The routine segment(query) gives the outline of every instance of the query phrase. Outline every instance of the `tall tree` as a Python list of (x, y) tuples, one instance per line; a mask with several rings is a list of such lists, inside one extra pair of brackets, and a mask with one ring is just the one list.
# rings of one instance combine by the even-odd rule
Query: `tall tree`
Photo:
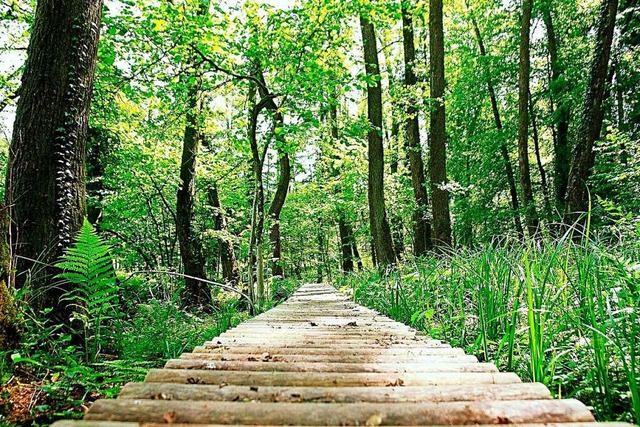
[(378, 265), (383, 266), (395, 264), (396, 258), (393, 247), (393, 242), (389, 225), (386, 214), (384, 192), (384, 152), (382, 136), (382, 92), (375, 29), (370, 17), (360, 15), (360, 22), (363, 44), (365, 67), (367, 78), (367, 108), (369, 124), (368, 137), (368, 199), (371, 230), (375, 255)]
[(433, 236), (434, 244), (442, 246), (451, 246), (451, 225), (449, 205), (449, 192), (444, 186), (448, 183), (446, 164), (446, 127), (444, 93), (445, 89), (444, 54), (443, 5), (442, 0), (429, 0), (429, 9), (430, 91), (430, 95), (432, 103), (430, 121), (429, 146), (429, 171), (432, 196), (433, 226)]
[(604, 100), (608, 75), (607, 71), (610, 57), (616, 18), (618, 0), (603, 0), (597, 27), (595, 46), (582, 113), (577, 142), (573, 152), (567, 188), (564, 222), (569, 225), (577, 221), (582, 214), (587, 211), (589, 196), (587, 182), (596, 157), (593, 149), (595, 141), (599, 139), (603, 120), (603, 109), (602, 104)]
[(530, 170), (528, 146), (529, 114), (529, 89), (530, 67), (530, 25), (532, 9), (532, 0), (523, 0), (523, 8), (520, 38), (519, 63), (519, 94), (518, 99), (519, 103), (518, 128), (518, 155), (523, 206), (525, 213), (525, 217), (528, 233), (532, 237), (537, 235), (539, 225), (535, 205), (530, 175)]
[[(406, 108), (405, 131), (406, 144), (411, 172), (411, 179), (416, 206), (413, 214), (414, 230), (414, 254), (418, 256), (425, 255), (431, 244), (431, 225), (428, 215), (428, 199), (420, 139), (419, 120), (418, 110), (413, 102), (409, 102)], [(412, 14), (406, 1), (401, 1), (402, 16), (404, 63), (404, 85), (408, 94), (413, 94), (417, 80), (414, 68), (416, 59), (415, 55), (414, 34)]]
[(564, 69), (558, 56), (558, 44), (552, 14), (552, 1), (544, 1), (541, 6), (543, 20), (545, 24), (547, 37), (547, 44), (551, 69), (550, 90), (552, 102), (556, 106), (553, 115), (556, 128), (554, 142), (554, 194), (557, 207), (562, 209), (566, 192), (570, 161), (570, 151), (568, 139), (569, 129), (570, 109), (567, 97), (568, 86), (564, 74)]
[(185, 290), (183, 298), (186, 305), (190, 307), (196, 307), (201, 306), (211, 308), (212, 299), (210, 290), (206, 283), (197, 279), (206, 279), (205, 264), (201, 241), (194, 228), (194, 199), (196, 172), (196, 164), (201, 138), (198, 120), (200, 108), (198, 87), (194, 85), (188, 91), (188, 105), (186, 113), (186, 121), (183, 139), (183, 146), (180, 171), (180, 184), (177, 192), (176, 215), (176, 228), (180, 250), (180, 254), (185, 275), (190, 276), (185, 279)]
[(21, 287), (29, 277), (32, 286), (37, 289), (34, 293), (37, 307), (54, 307), (52, 314), (64, 323), (69, 323), (70, 308), (60, 301), (61, 294), (67, 290), (64, 286), (46, 286), (51, 271), (41, 265), (51, 264), (71, 242), (75, 234), (82, 227), (85, 210), (85, 156), (90, 101), (93, 85), (102, 10), (102, 0), (39, 0), (37, 6), (17, 108), (10, 150), (6, 187), (6, 205), (10, 208), (12, 253), (16, 260), (16, 284)]
[[(505, 173), (509, 189), (514, 218), (514, 223), (516, 230), (519, 235), (523, 235), (523, 230), (520, 216), (517, 189), (513, 169), (509, 155), (509, 151), (504, 137), (502, 121), (498, 105), (495, 88), (491, 76), (490, 71), (488, 71), (486, 80), (491, 106), (493, 116), (496, 128), (501, 137), (500, 146), (500, 152), (505, 169)], [(481, 56), (486, 58), (487, 54), (483, 38), (476, 20), (472, 14), (471, 19)]]

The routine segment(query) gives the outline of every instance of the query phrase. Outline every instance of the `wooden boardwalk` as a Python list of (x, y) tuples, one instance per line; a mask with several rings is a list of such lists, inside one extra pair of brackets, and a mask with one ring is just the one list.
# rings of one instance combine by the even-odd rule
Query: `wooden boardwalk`
[[(507, 424), (565, 426), (571, 427), (595, 425), (590, 409), (574, 399), (554, 400), (545, 386), (535, 383), (523, 383), (514, 373), (500, 373), (492, 363), (478, 363), (476, 358), (439, 341), (420, 336), (411, 328), (354, 303), (325, 284), (308, 284), (303, 286), (285, 303), (234, 328), (175, 360), (168, 361), (163, 369), (150, 370), (143, 383), (126, 384), (118, 399), (99, 400), (93, 404), (83, 421), (60, 421), (54, 427), (128, 427), (167, 424), (234, 425), (294, 425), (321, 426), (362, 425), (432, 425)], [(608, 426), (624, 426), (610, 422)]]

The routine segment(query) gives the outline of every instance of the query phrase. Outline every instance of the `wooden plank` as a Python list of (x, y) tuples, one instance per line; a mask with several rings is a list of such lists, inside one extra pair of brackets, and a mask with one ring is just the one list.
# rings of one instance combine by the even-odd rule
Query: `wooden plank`
[(321, 354), (317, 355), (297, 354), (278, 354), (264, 353), (260, 354), (248, 353), (211, 353), (200, 352), (196, 353), (184, 353), (180, 355), (180, 359), (232, 361), (286, 362), (290, 363), (309, 362), (324, 362), (328, 363), (332, 362), (349, 363), (385, 363), (390, 360), (396, 363), (412, 362), (415, 363), (427, 363), (450, 362), (473, 363), (478, 362), (477, 356), (456, 354), (446, 355), (416, 356), (410, 355), (396, 355), (391, 358), (384, 356), (367, 354), (353, 355), (345, 354), (333, 355)]
[(249, 342), (229, 341), (216, 341), (204, 343), (206, 348), (223, 348), (240, 347), (251, 348), (267, 346), (276, 346), (280, 348), (334, 348), (338, 347), (342, 349), (361, 349), (364, 345), (370, 349), (396, 348), (397, 349), (411, 349), (418, 350), (428, 348), (450, 348), (451, 346), (447, 344), (433, 343), (424, 344), (420, 343), (380, 343), (370, 342), (366, 343), (348, 342), (337, 342), (333, 340), (322, 341), (310, 340), (291, 341), (287, 342), (279, 343), (266, 340)]
[(570, 399), (561, 400), (494, 401), (426, 403), (360, 403), (352, 404), (322, 403), (257, 403), (189, 401), (106, 399), (96, 401), (86, 416), (86, 420), (130, 421), (163, 423), (168, 419), (173, 423), (271, 425), (282, 425), (293, 424), (313, 426), (346, 425), (371, 425), (372, 417), (376, 418), (375, 425), (407, 426), (429, 424), (452, 425), (566, 422), (593, 422), (593, 416), (587, 407), (578, 401)]
[[(157, 423), (149, 423), (106, 421), (67, 420), (55, 422), (51, 427), (167, 427), (167, 422)], [(632, 424), (619, 422), (573, 422), (571, 423), (555, 423), (533, 424), (512, 424), (512, 426), (525, 427), (638, 427)], [(197, 427), (221, 427), (224, 425), (218, 424), (188, 424), (174, 423), (171, 427), (184, 427), (188, 426)], [(487, 425), (477, 425), (474, 427), (490, 427)], [(431, 426), (434, 427), (445, 427), (443, 426)], [(245, 426), (237, 426), (240, 427), (247, 427)]]
[(414, 363), (364, 363), (360, 364), (346, 363), (333, 363), (311, 362), (298, 363), (276, 362), (267, 363), (256, 361), (216, 361), (191, 359), (173, 359), (166, 362), (164, 369), (178, 369), (232, 371), (275, 372), (311, 372), (344, 373), (362, 372), (369, 373), (428, 373), (445, 372), (449, 373), (466, 372), (498, 372), (496, 365), (489, 363), (464, 363), (454, 362)]
[(411, 356), (456, 355), (465, 355), (464, 351), (460, 348), (442, 347), (436, 347), (406, 348), (402, 349), (394, 348), (342, 348), (338, 346), (319, 348), (299, 347), (281, 348), (276, 343), (266, 346), (244, 347), (226, 347), (222, 346), (212, 347), (198, 346), (194, 348), (194, 352), (229, 354), (253, 354), (260, 355), (265, 353), (274, 354), (291, 354), (314, 355), (373, 355), (381, 357)]
[(211, 401), (248, 401), (271, 402), (315, 402), (338, 403), (373, 402), (387, 403), (392, 402), (437, 402), (491, 400), (535, 400), (550, 399), (551, 395), (548, 389), (540, 383), (526, 383), (453, 386), (421, 387), (259, 387), (243, 386), (193, 385), (157, 383), (129, 383), (121, 390), (119, 398), (135, 399), (186, 400)]
[(344, 373), (308, 372), (263, 372), (241, 371), (220, 371), (177, 369), (151, 369), (147, 375), (145, 381), (150, 382), (156, 382), (190, 384), (237, 385), (260, 386), (307, 386), (316, 387), (320, 386), (333, 387), (364, 386), (395, 386), (399, 385), (414, 386), (481, 384), (520, 383), (519, 377), (512, 373), (407, 373), (397, 374), (375, 373)]

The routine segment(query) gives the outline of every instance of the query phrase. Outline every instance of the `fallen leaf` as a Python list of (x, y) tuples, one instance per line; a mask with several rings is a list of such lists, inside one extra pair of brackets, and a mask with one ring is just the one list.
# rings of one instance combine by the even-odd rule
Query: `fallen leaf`
[(174, 411), (168, 411), (163, 414), (163, 419), (165, 422), (166, 423), (170, 424), (175, 422), (177, 419), (177, 413)]
[(382, 419), (381, 415), (377, 414), (373, 414), (375, 415), (372, 415), (366, 420), (365, 425), (368, 426), (376, 427), (381, 425), (382, 423)]
[(152, 397), (152, 399), (157, 400), (170, 400), (169, 396), (162, 392), (160, 392), (158, 393)]

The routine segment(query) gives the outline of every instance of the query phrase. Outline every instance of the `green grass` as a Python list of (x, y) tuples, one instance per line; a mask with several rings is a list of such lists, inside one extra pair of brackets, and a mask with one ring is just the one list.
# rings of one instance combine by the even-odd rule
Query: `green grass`
[(576, 242), (570, 239), (527, 242), (507, 241), (446, 255), (405, 261), (393, 272), (383, 277), (376, 270), (343, 277), (338, 284), (352, 291), (354, 299), (429, 334), (475, 354), (482, 360), (495, 362), (501, 369), (517, 372), (524, 380), (543, 382), (558, 397), (578, 397), (593, 407), (598, 420), (640, 420), (640, 397), (638, 389), (640, 328), (638, 316), (638, 303), (640, 296), (640, 225), (636, 224), (601, 238)]

